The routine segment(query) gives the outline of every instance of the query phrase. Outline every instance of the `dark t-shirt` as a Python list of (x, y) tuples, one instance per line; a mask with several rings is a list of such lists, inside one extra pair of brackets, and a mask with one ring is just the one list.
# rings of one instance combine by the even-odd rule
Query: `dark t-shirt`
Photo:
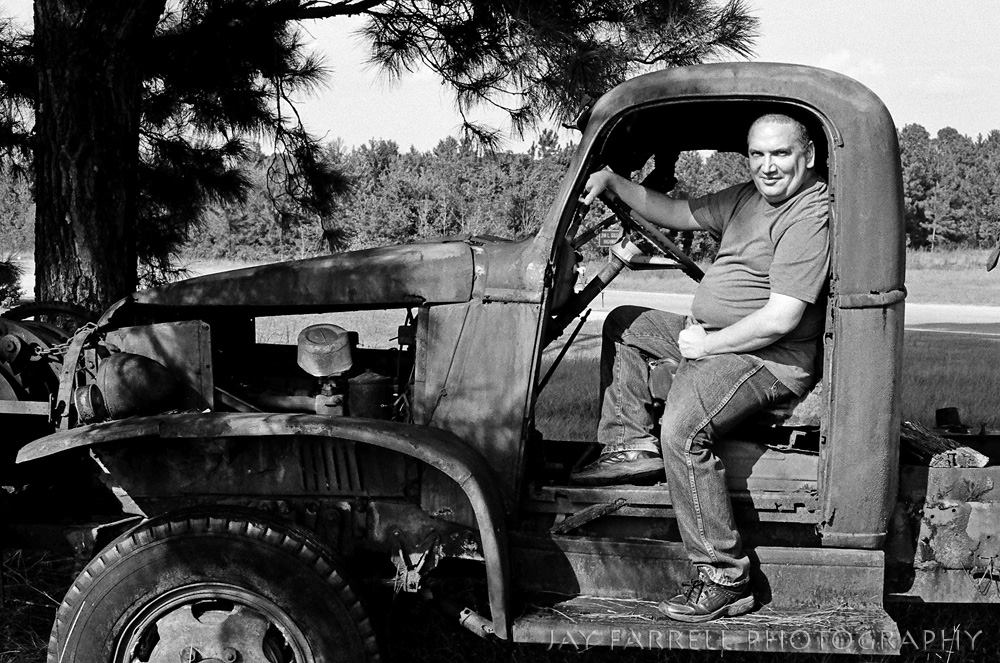
[(720, 240), (719, 252), (697, 289), (692, 308), (693, 317), (709, 330), (727, 327), (765, 305), (772, 292), (793, 297), (808, 303), (802, 319), (789, 334), (767, 347), (746, 353), (761, 358), (768, 369), (795, 394), (804, 394), (812, 385), (818, 338), (823, 330), (825, 300), (824, 296), (829, 264), (828, 208), (827, 184), (820, 179), (812, 179), (792, 198), (776, 204), (767, 202), (752, 183), (735, 186), (688, 202), (697, 222)]

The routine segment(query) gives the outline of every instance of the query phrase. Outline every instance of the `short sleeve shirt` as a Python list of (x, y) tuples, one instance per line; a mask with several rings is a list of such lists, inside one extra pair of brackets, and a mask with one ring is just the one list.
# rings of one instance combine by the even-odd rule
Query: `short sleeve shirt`
[(767, 202), (752, 183), (734, 186), (689, 202), (692, 213), (698, 223), (720, 240), (719, 253), (697, 288), (692, 307), (693, 318), (710, 330), (726, 327), (764, 306), (772, 292), (793, 297), (807, 303), (801, 320), (791, 332), (771, 345), (745, 354), (760, 358), (777, 379), (800, 396), (812, 386), (819, 337), (823, 329), (827, 276), (829, 268), (828, 203), (827, 182), (817, 178), (807, 182), (792, 198), (775, 204)]

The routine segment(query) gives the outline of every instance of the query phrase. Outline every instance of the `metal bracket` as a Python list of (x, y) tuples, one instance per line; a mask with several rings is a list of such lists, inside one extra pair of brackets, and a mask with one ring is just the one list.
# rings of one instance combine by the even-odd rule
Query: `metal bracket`
[(599, 518), (619, 510), (627, 504), (626, 498), (617, 498), (613, 502), (597, 504), (592, 505), (566, 518), (549, 529), (551, 534), (563, 534)]
[(800, 441), (804, 442), (813, 431), (809, 431), (797, 429), (793, 429), (790, 433), (787, 442), (780, 444), (766, 444), (768, 448), (784, 453), (794, 452), (814, 455), (818, 454), (818, 450), (814, 450), (799, 446)]
[(393, 557), (396, 567), (396, 571), (393, 585), (396, 593), (400, 592), (415, 593), (421, 589), (422, 581), (424, 574), (434, 568), (434, 550), (437, 538), (437, 534), (432, 534), (421, 552), (412, 552), (408, 550), (403, 534), (400, 530), (394, 530), (393, 534), (396, 544), (397, 554)]
[(58, 391), (56, 400), (52, 415), (53, 421), (59, 430), (68, 430), (70, 422), (70, 403), (79, 360), (86, 342), (97, 329), (97, 325), (93, 323), (87, 323), (76, 331), (64, 356)]

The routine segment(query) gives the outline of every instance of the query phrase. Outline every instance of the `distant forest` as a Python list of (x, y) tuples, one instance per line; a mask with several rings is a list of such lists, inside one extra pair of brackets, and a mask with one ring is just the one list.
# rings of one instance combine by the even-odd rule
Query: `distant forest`
[[(244, 157), (239, 165), (253, 185), (243, 202), (209, 202), (201, 212), (199, 225), (181, 239), (181, 254), (188, 258), (251, 260), (306, 257), (336, 250), (354, 249), (464, 233), (520, 238), (534, 233), (545, 214), (576, 146), (558, 144), (555, 132), (547, 132), (525, 153), (499, 152), (485, 154), (453, 138), (445, 138), (429, 151), (403, 150), (393, 141), (375, 140), (347, 151), (337, 140), (326, 145), (325, 158), (348, 176), (351, 186), (326, 219), (304, 211), (288, 197), (277, 196), (266, 186), (268, 171), (280, 166), (279, 159), (259, 152)], [(1000, 233), (1000, 130), (974, 140), (948, 127), (931, 136), (921, 125), (910, 124), (900, 130), (908, 244), (913, 248), (938, 249), (991, 246)], [(30, 253), (33, 246), (33, 210), (29, 181), (4, 171), (0, 175), (0, 245), (5, 253)], [(706, 159), (696, 153), (684, 153), (677, 164), (677, 194), (692, 197), (747, 179), (742, 156), (716, 153)], [(703, 239), (685, 241), (695, 256), (703, 256), (715, 248)]]

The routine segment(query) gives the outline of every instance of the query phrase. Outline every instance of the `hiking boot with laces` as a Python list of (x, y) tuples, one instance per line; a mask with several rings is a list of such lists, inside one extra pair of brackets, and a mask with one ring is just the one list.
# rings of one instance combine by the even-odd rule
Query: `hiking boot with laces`
[(669, 618), (678, 621), (692, 623), (706, 622), (725, 616), (739, 616), (754, 609), (754, 598), (749, 588), (749, 582), (738, 586), (724, 586), (711, 581), (703, 572), (697, 578), (683, 585), (682, 592), (669, 600), (660, 603), (657, 608)]
[(664, 476), (664, 465), (661, 455), (648, 451), (628, 450), (602, 454), (597, 460), (572, 473), (570, 477), (572, 483), (592, 485), (608, 485), (631, 484), (638, 482), (647, 482), (652, 483)]

